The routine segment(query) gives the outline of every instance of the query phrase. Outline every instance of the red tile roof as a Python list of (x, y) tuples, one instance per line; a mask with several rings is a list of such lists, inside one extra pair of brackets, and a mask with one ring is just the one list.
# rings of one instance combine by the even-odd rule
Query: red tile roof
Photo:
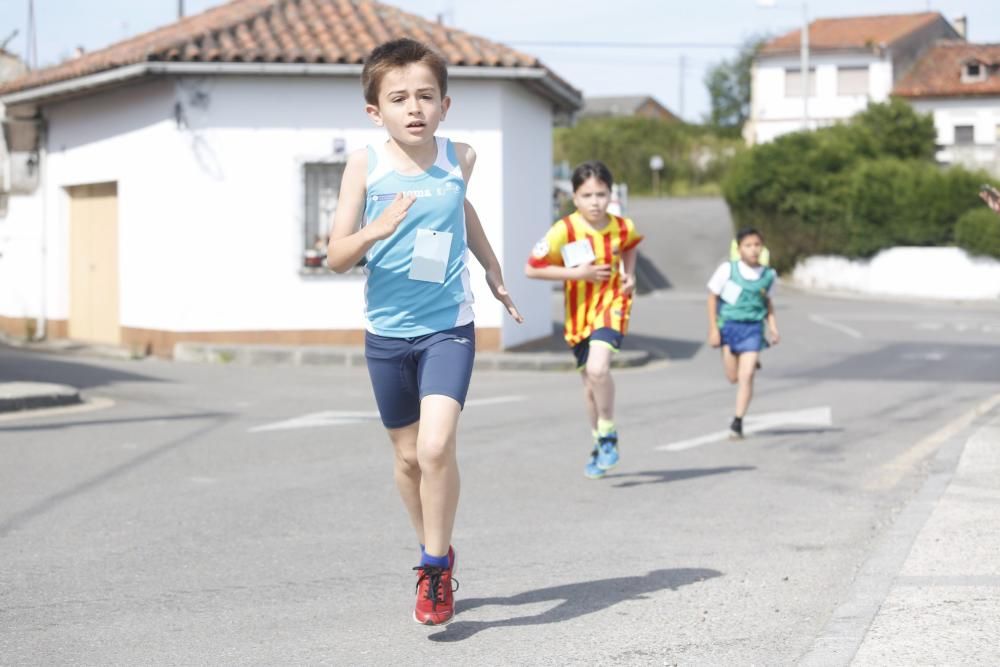
[[(811, 50), (870, 49), (879, 45), (889, 45), (943, 18), (939, 12), (923, 12), (925, 13), (819, 19), (811, 22), (809, 26), (809, 44)], [(763, 55), (797, 51), (800, 46), (800, 30), (796, 30), (771, 40), (765, 44), (761, 51)]]
[[(962, 41), (941, 41), (928, 50), (895, 86), (893, 93), (903, 97), (942, 97), (991, 95), (1000, 97), (1000, 44), (973, 44)], [(987, 74), (984, 81), (966, 83), (962, 81), (963, 68), (966, 63), (976, 61), (981, 62)]]
[(231, 63), (242, 62), (271, 63), (327, 63), (360, 64), (371, 50), (382, 42), (401, 37), (410, 37), (431, 45), (444, 55), (450, 65), (485, 67), (545, 68), (537, 58), (455, 28), (435, 23), (373, 0), (232, 0), (225, 4), (55, 66), (31, 72), (0, 87), (0, 94), (8, 94), (138, 63), (154, 61)]

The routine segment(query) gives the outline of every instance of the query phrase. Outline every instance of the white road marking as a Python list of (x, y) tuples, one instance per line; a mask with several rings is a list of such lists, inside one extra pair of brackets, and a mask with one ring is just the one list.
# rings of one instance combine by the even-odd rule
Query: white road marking
[[(744, 435), (768, 430), (776, 427), (794, 425), (827, 427), (832, 426), (832, 409), (827, 406), (791, 411), (767, 413), (759, 415), (749, 415), (744, 421)], [(686, 440), (679, 441), (656, 447), (657, 451), (681, 451), (729, 439), (729, 430), (722, 430)]]
[[(331, 410), (309, 414), (283, 421), (263, 425), (252, 428), (247, 431), (253, 433), (258, 432), (326, 427), (361, 423), (367, 421), (379, 421), (379, 414), (376, 410), (364, 411)], [(465, 408), (477, 407), (525, 401), (527, 397), (523, 396), (501, 396), (497, 397), (465, 400)]]
[(872, 490), (886, 490), (894, 488), (910, 470), (920, 462), (930, 456), (945, 442), (971, 424), (976, 418), (987, 413), (1000, 403), (1000, 394), (996, 394), (945, 425), (940, 429), (924, 438), (905, 451), (881, 466), (874, 472), (875, 476), (866, 483), (866, 488)]
[(809, 319), (815, 323), (824, 326), (837, 330), (855, 339), (862, 339), (863, 335), (857, 330), (842, 324), (838, 323), (816, 314), (810, 314)]

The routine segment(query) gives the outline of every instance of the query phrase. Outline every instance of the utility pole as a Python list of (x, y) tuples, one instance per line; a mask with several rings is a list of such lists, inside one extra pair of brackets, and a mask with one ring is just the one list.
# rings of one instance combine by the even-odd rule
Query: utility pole
[(180, 19), (184, 18), (185, 11), (184, 10), (184, 0), (178, 0), (178, 19)]
[(29, 69), (37, 69), (38, 63), (36, 25), (34, 7), (34, 0), (29, 0), (28, 5), (28, 22), (26, 39), (27, 41), (25, 61)]
[(679, 58), (679, 116), (683, 121), (684, 115), (684, 108), (685, 104), (684, 97), (685, 80), (686, 72), (686, 57), (682, 53)]

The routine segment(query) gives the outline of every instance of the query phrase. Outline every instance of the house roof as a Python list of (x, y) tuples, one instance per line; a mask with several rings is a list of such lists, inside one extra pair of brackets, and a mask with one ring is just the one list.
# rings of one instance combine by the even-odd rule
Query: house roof
[[(973, 44), (962, 41), (940, 41), (927, 51), (896, 85), (892, 93), (904, 97), (956, 97), (963, 96), (1000, 95), (1000, 44)], [(986, 68), (986, 80), (975, 82), (962, 82), (962, 67), (968, 62), (981, 62)]]
[(623, 113), (632, 114), (645, 103), (652, 102), (667, 111), (666, 107), (653, 97), (649, 95), (635, 95), (631, 96), (589, 96), (584, 99), (584, 106), (581, 115), (606, 115)]
[(7, 95), (142, 63), (254, 63), (269, 64), (360, 65), (375, 46), (392, 39), (407, 37), (422, 41), (439, 51), (451, 66), (500, 69), (505, 68), (541, 70), (558, 85), (579, 96), (578, 92), (555, 75), (536, 58), (503, 45), (449, 26), (436, 23), (374, 0), (233, 0), (204, 12), (51, 67), (40, 69), (0, 86), (0, 95)]
[[(878, 46), (889, 46), (915, 32), (940, 20), (945, 20), (939, 12), (924, 12), (913, 14), (901, 14), (820, 19), (810, 22), (808, 35), (810, 50), (816, 51), (827, 50), (851, 50), (856, 49), (869, 50)], [(795, 30), (767, 42), (760, 51), (760, 55), (772, 55), (798, 51), (800, 47), (800, 38), (801, 30)]]

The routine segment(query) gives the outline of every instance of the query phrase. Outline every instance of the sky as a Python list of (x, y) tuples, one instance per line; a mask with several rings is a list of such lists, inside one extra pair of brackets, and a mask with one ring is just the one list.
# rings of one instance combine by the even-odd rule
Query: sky
[[(783, 33), (801, 26), (803, 11), (802, 1), (777, 0), (774, 8), (760, 8), (755, 0), (509, 0), (503, 2), (476, 0), (384, 0), (388, 3), (433, 20), (442, 15), (445, 23), (530, 53), (587, 95), (651, 95), (688, 121), (699, 122), (709, 111), (710, 102), (703, 81), (707, 70), (714, 64), (734, 56), (739, 44), (755, 35)], [(178, 0), (34, 0), (38, 59), (39, 65), (57, 64), (79, 46), (91, 51), (177, 19)], [(811, 0), (804, 4), (810, 18), (939, 11), (947, 18), (968, 16), (970, 41), (1000, 43), (1000, 13), (996, 0)], [(0, 0), (0, 45), (16, 30), (20, 31), (5, 48), (25, 57), (29, 0)], [(193, 14), (223, 3), (219, 0), (184, 0), (186, 14)], [(610, 42), (640, 43), (648, 46), (624, 48), (601, 46)], [(573, 47), (557, 46), (552, 42), (573, 42)]]

